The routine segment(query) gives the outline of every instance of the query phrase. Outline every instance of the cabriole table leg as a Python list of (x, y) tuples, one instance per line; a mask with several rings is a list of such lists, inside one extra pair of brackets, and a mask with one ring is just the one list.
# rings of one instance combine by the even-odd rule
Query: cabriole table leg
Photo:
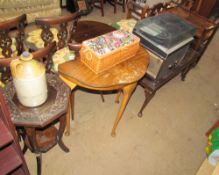
[(121, 120), (122, 116), (123, 113), (125, 109), (130, 97), (131, 97), (132, 93), (134, 90), (137, 84), (138, 83), (135, 83), (127, 85), (122, 88), (123, 94), (123, 96), (120, 108), (114, 123), (114, 125), (112, 129), (111, 136), (114, 137), (116, 136), (116, 129), (120, 120)]

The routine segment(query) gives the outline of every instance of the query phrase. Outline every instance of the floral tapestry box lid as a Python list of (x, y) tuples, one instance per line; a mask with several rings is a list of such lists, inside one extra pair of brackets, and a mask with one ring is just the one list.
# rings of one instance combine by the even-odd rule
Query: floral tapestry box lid
[(133, 34), (129, 32), (122, 30), (117, 30), (112, 32), (111, 32), (97, 37), (83, 42), (83, 45), (86, 46), (92, 50), (100, 59), (102, 58), (101, 56), (108, 54), (111, 52), (129, 45), (136, 41), (139, 42), (139, 38)]
[(126, 31), (121, 30), (117, 30), (112, 32), (87, 40), (82, 43), (82, 47), (80, 50), (80, 57), (81, 61), (95, 73), (97, 74), (102, 72), (113, 67), (114, 66), (136, 55), (137, 52), (139, 48), (139, 44), (140, 40), (138, 37), (133, 34)]

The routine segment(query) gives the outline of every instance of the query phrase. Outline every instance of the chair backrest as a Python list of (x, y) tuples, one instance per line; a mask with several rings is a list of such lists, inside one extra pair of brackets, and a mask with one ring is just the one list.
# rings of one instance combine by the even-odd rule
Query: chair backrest
[(152, 7), (149, 9), (148, 10), (146, 14), (147, 17), (154, 16), (158, 15), (158, 14), (164, 10), (166, 8), (168, 8), (169, 4), (170, 3), (158, 3), (156, 4)]
[(139, 20), (145, 18), (147, 10), (149, 9), (149, 7), (146, 3), (144, 4), (140, 4), (132, 0), (131, 0), (127, 2), (127, 11), (128, 9), (127, 16), (128, 20), (129, 18), (133, 18), (137, 20)]
[(158, 3), (153, 6), (150, 9), (149, 6), (145, 3), (146, 4), (141, 4), (137, 3), (134, 1), (129, 1), (127, 4), (128, 11), (127, 16), (127, 18), (133, 18), (138, 20), (148, 17), (157, 15), (164, 10), (164, 9), (169, 7), (169, 3)]
[[(49, 72), (51, 71), (52, 65), (52, 56), (54, 53), (56, 49), (56, 44), (55, 42), (51, 42), (53, 43), (49, 44), (44, 48), (38, 50), (32, 53), (33, 57), (33, 59), (39, 60), (40, 61), (44, 63), (46, 67), (46, 71)], [(18, 57), (20, 56), (15, 56), (17, 57), (5, 58), (0, 59), (0, 66), (8, 67), (8, 69), (12, 60), (20, 58)], [(5, 75), (8, 77), (11, 75), (7, 75)], [(3, 77), (2, 77), (3, 79), (5, 78)], [(10, 72), (8, 73), (10, 74)]]
[[(26, 22), (26, 15), (24, 14), (22, 15), (9, 20), (2, 22), (0, 22), (0, 57), (7, 58), (11, 57), (13, 53), (16, 53), (16, 55), (20, 55), (23, 52), (24, 48), (24, 37), (25, 39), (24, 29)], [(14, 47), (13, 45), (14, 43)]]
[[(219, 23), (215, 23), (215, 24), (207, 28), (206, 27), (203, 33), (203, 34), (200, 39), (195, 39), (194, 46), (193, 46), (195, 50), (199, 53), (199, 60), (200, 58), (207, 48), (211, 41), (217, 31), (219, 27)], [(197, 63), (199, 61), (198, 59)]]
[[(58, 27), (58, 31), (57, 36), (58, 39), (57, 44), (57, 49), (60, 49), (66, 46), (69, 41), (70, 43), (73, 39), (73, 36), (76, 29), (77, 23), (79, 18), (78, 13), (74, 13), (70, 14), (58, 17), (39, 18), (35, 20), (36, 25), (40, 26), (41, 30), (42, 28), (41, 37), (44, 42), (44, 45), (47, 46), (48, 44), (53, 42), (54, 37), (55, 37), (51, 31), (51, 27)], [(71, 25), (69, 26), (67, 25), (71, 23)]]
[(171, 0), (169, 4), (171, 5), (169, 6), (179, 6), (189, 11), (192, 10), (193, 10), (193, 8), (195, 4), (195, 0)]

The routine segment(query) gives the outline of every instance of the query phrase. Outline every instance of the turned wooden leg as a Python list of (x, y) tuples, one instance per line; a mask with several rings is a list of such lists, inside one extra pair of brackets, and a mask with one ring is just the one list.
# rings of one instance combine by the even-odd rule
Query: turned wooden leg
[(71, 112), (71, 119), (74, 120), (74, 104), (75, 92), (74, 91), (75, 90), (71, 91), (71, 97), (70, 101), (71, 105), (71, 109), (70, 114)]
[(122, 92), (122, 91), (119, 90), (117, 93), (115, 101), (115, 103), (119, 103), (119, 99)]
[(123, 87), (122, 89), (123, 93), (123, 97), (119, 111), (115, 120), (114, 125), (112, 129), (111, 136), (114, 137), (116, 136), (116, 129), (120, 120), (121, 120), (122, 116), (123, 113), (129, 100), (129, 99), (137, 84), (138, 83), (134, 83)]
[(181, 80), (184, 81), (185, 81), (186, 76), (189, 71), (190, 71), (191, 67), (189, 64), (185, 69), (182, 70), (181, 75)]
[(126, 1), (124, 0), (122, 0), (123, 12), (125, 12), (126, 5)]
[[(66, 121), (66, 131), (65, 135), (67, 136), (70, 135), (70, 121), (72, 114), (72, 108), (71, 110), (72, 106), (71, 108), (72, 101), (71, 103), (72, 98), (71, 100), (71, 94), (69, 98), (68, 113)], [(61, 75), (59, 76), (62, 81), (63, 81), (70, 87), (71, 91), (73, 91), (77, 85), (74, 83), (73, 83), (67, 79), (63, 77)]]
[(64, 114), (61, 118), (60, 116), (59, 122), (60, 124), (59, 125), (58, 136), (57, 134), (58, 143), (61, 149), (66, 152), (69, 152), (69, 150), (63, 142), (62, 139), (63, 134), (65, 129), (66, 123), (66, 117)]
[(117, 11), (117, 0), (114, 0), (114, 13), (118, 12)]
[(156, 93), (156, 89), (155, 91), (150, 90), (146, 88), (145, 89), (145, 100), (138, 114), (138, 117), (142, 117), (142, 113), (144, 109), (149, 102), (155, 94)]
[(105, 102), (104, 95), (103, 97), (103, 92), (101, 90), (100, 93), (102, 102)]
[(37, 175), (41, 175), (42, 167), (42, 154), (41, 153), (36, 155), (37, 165)]
[(66, 130), (65, 135), (68, 136), (70, 135), (70, 121), (72, 117), (72, 111), (71, 104), (72, 106), (71, 99), (71, 94), (69, 98), (67, 113), (66, 116)]
[(101, 14), (103, 17), (104, 15), (104, 9), (103, 0), (100, 1)]

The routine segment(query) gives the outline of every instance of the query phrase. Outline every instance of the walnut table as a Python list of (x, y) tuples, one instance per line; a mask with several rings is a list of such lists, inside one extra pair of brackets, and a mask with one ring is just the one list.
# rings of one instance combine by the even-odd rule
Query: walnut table
[[(131, 95), (137, 84), (138, 80), (142, 78), (146, 71), (149, 61), (149, 54), (144, 48), (140, 47), (140, 48), (136, 55), (128, 60), (117, 65), (99, 74), (96, 74), (92, 71), (80, 61), (80, 58), (76, 58), (75, 60), (64, 63), (59, 65), (58, 71), (61, 79), (73, 90), (77, 86), (93, 90), (103, 91), (122, 90), (123, 94), (123, 97), (119, 111), (115, 119), (111, 134), (112, 136), (116, 136), (116, 129), (118, 124), (121, 119), (126, 106)], [(67, 122), (67, 133), (70, 134), (70, 115), (68, 115)]]

